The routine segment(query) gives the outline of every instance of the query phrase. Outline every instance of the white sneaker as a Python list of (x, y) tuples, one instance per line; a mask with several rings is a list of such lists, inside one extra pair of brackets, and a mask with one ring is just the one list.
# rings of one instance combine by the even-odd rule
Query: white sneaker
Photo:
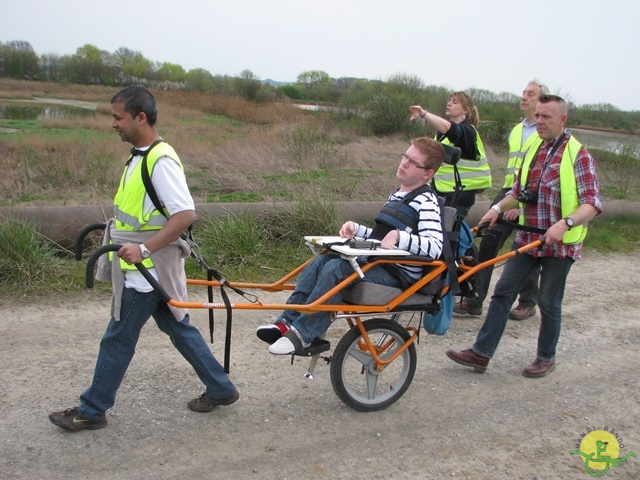
[(277, 355), (286, 355), (296, 353), (296, 352), (300, 353), (311, 345), (305, 342), (294, 328), (292, 326), (287, 333), (268, 347), (268, 352)]
[(282, 337), (268, 347), (269, 353), (276, 355), (286, 355), (291, 354), (295, 352), (295, 347), (289, 338), (285, 337)]

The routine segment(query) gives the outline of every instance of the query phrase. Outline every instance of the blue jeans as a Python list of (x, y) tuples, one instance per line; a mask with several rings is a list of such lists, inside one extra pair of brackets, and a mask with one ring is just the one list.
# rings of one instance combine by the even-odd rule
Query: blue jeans
[(536, 257), (525, 253), (514, 257), (507, 262), (493, 294), (484, 324), (478, 334), (475, 342), (471, 349), (476, 353), (487, 358), (492, 358), (506, 327), (509, 311), (518, 294), (527, 282), (532, 272), (540, 267), (540, 280), (538, 300), (541, 317), (541, 322), (538, 339), (537, 358), (542, 361), (550, 361), (555, 358), (557, 344), (561, 329), (561, 308), (567, 277), (574, 260), (570, 258)]
[[(313, 259), (299, 275), (295, 289), (287, 301), (287, 304), (310, 304), (325, 294), (355, 271), (349, 262), (336, 254), (322, 254)], [(310, 343), (316, 338), (322, 335), (329, 327), (331, 323), (331, 312), (318, 312), (311, 314), (305, 314), (292, 310), (285, 310), (280, 317), (285, 320), (287, 324), (292, 325), (302, 336), (305, 343)], [(402, 283), (398, 278), (377, 264), (365, 273), (365, 280), (378, 284), (400, 288)], [(324, 303), (333, 305), (342, 303), (342, 296), (339, 292)]]
[(111, 319), (101, 341), (92, 384), (80, 397), (79, 413), (90, 419), (97, 419), (114, 405), (116, 394), (134, 354), (141, 330), (151, 315), (161, 331), (167, 334), (176, 348), (192, 366), (200, 379), (206, 386), (205, 394), (211, 398), (224, 398), (233, 394), (236, 388), (229, 379), (222, 366), (218, 363), (198, 329), (189, 323), (189, 316), (178, 322), (166, 303), (161, 300), (157, 292), (142, 293), (130, 288), (125, 288), (123, 292), (120, 320)]

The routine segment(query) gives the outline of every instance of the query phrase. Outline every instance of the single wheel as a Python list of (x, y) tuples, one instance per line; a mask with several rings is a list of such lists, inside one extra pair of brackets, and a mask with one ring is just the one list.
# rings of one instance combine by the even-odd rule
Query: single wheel
[[(347, 405), (358, 411), (374, 411), (387, 408), (402, 396), (408, 388), (414, 376), (417, 358), (415, 344), (412, 344), (406, 349), (392, 362), (380, 370), (376, 369), (376, 363), (368, 349), (357, 326), (355, 326), (344, 335), (335, 348), (331, 361), (330, 374), (333, 388), (337, 396)], [(373, 345), (379, 349), (377, 355), (382, 360), (390, 358), (410, 337), (410, 333), (402, 326), (390, 319), (376, 318), (362, 322)]]

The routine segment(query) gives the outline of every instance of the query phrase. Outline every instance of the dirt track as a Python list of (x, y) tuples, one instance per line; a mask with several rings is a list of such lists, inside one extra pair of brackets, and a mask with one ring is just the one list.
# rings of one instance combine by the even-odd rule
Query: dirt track
[[(303, 378), (308, 360), (273, 357), (254, 335), (255, 327), (269, 319), (269, 313), (235, 311), (231, 374), (242, 394), (239, 402), (206, 415), (188, 411), (186, 401), (202, 392), (199, 380), (151, 321), (145, 328), (136, 354), (104, 430), (67, 433), (48, 422), (47, 412), (75, 405), (80, 392), (88, 385), (108, 311), (108, 297), (90, 290), (71, 298), (3, 298), (0, 302), (0, 353), (3, 367), (0, 376), (1, 479), (176, 479), (191, 478), (244, 479), (359, 478), (590, 479), (579, 456), (570, 454), (588, 428), (614, 428), (622, 437), (621, 455), (631, 450), (640, 456), (639, 344), (640, 264), (637, 254), (600, 255), (588, 252), (572, 269), (565, 298), (563, 334), (559, 344), (557, 371), (542, 379), (525, 379), (519, 372), (534, 359), (538, 321), (511, 322), (489, 370), (483, 376), (453, 363), (444, 356), (445, 349), (470, 346), (482, 320), (456, 318), (446, 337), (421, 336), (416, 375), (406, 395), (387, 410), (361, 414), (343, 405), (332, 391), (327, 364), (319, 362), (314, 381)], [(604, 478), (640, 479), (640, 458), (632, 458), (605, 474)], [(222, 359), (224, 313), (219, 311), (215, 354)], [(206, 312), (192, 311), (193, 321), (206, 333)], [(329, 337), (334, 345), (343, 333), (344, 324), (332, 326)], [(260, 295), (264, 302), (285, 300), (283, 294)]]

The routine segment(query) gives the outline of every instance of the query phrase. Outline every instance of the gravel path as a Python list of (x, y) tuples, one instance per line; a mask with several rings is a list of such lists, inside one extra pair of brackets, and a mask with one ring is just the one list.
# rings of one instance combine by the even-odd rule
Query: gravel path
[[(571, 271), (565, 298), (563, 333), (559, 345), (557, 370), (543, 379), (525, 379), (519, 372), (534, 359), (538, 320), (510, 323), (491, 366), (483, 376), (453, 363), (443, 355), (448, 348), (466, 348), (472, 343), (482, 319), (456, 318), (446, 337), (421, 335), (416, 375), (407, 393), (386, 411), (359, 413), (342, 404), (332, 390), (327, 363), (319, 362), (314, 381), (303, 378), (309, 361), (271, 356), (254, 334), (255, 327), (269, 320), (270, 312), (235, 311), (231, 374), (241, 393), (240, 402), (205, 415), (188, 411), (185, 402), (202, 392), (199, 380), (152, 321), (145, 327), (138, 350), (104, 430), (67, 433), (48, 423), (47, 412), (76, 405), (79, 393), (88, 385), (109, 309), (106, 294), (90, 290), (71, 297), (3, 298), (0, 302), (0, 354), (3, 367), (0, 374), (0, 477), (8, 479), (182, 479), (186, 478), (247, 479), (367, 478), (590, 479), (579, 456), (570, 454), (588, 429), (613, 429), (620, 434), (620, 457), (630, 451), (640, 454), (639, 346), (640, 264), (637, 253), (604, 255), (587, 252)], [(640, 458), (630, 458), (603, 478), (640, 479)], [(222, 359), (224, 311), (216, 312), (218, 330), (214, 353)], [(206, 311), (192, 311), (194, 323), (207, 333)], [(329, 339), (335, 345), (347, 326), (338, 323), (330, 328)], [(260, 294), (262, 302), (283, 302), (286, 294)], [(204, 291), (195, 291), (191, 299), (205, 299)]]

